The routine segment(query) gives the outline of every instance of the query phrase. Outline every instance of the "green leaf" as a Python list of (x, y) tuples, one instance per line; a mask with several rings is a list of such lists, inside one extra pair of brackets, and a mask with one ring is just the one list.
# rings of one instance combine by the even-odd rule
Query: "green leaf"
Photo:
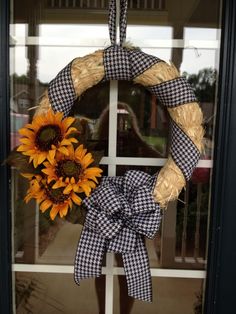
[(16, 151), (16, 147), (13, 151), (11, 151), (7, 159), (6, 158), (6, 163), (13, 167), (14, 167), (21, 172), (31, 173), (35, 173), (36, 174), (40, 172), (40, 170), (34, 168), (32, 163), (29, 163), (29, 157), (24, 155), (21, 153)]
[(72, 209), (70, 211), (66, 217), (65, 218), (67, 221), (73, 224), (77, 224), (84, 225), (85, 220), (86, 216), (86, 209), (83, 205), (79, 206), (73, 205)]

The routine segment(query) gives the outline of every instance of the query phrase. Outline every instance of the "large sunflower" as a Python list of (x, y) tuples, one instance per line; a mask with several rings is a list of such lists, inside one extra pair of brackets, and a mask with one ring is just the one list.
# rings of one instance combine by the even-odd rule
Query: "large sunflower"
[(24, 155), (29, 156), (29, 162), (33, 162), (35, 168), (46, 160), (47, 160), (52, 164), (57, 151), (65, 155), (69, 155), (68, 151), (68, 147), (72, 145), (72, 143), (77, 143), (78, 141), (73, 137), (69, 137), (71, 133), (72, 133), (78, 130), (71, 126), (75, 119), (76, 118), (70, 117), (63, 119), (63, 113), (59, 112), (55, 113), (50, 109), (48, 112), (37, 116), (33, 119), (32, 123), (26, 125), (18, 131), (22, 137), (19, 142), (23, 143), (16, 149)]
[(62, 155), (58, 162), (56, 159), (51, 165), (48, 161), (44, 163), (45, 168), (41, 171), (47, 175), (47, 180), (48, 184), (55, 182), (52, 186), (53, 189), (63, 188), (63, 192), (66, 196), (72, 192), (79, 193), (84, 192), (88, 197), (90, 194), (92, 189), (96, 187), (97, 177), (101, 177), (102, 170), (97, 167), (88, 167), (94, 161), (91, 153), (87, 153), (86, 148), (85, 150), (82, 144), (75, 149), (71, 145), (68, 149), (69, 154), (68, 156)]

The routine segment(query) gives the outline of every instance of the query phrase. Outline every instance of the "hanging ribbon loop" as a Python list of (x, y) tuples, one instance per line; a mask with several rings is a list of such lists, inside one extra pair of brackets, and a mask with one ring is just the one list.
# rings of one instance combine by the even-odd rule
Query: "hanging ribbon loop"
[[(117, 25), (118, 27), (119, 25), (120, 36), (120, 40), (119, 45), (122, 46), (126, 39), (127, 16), (127, 9), (128, 1), (126, 0), (110, 0), (109, 5), (109, 22), (108, 20), (109, 26), (109, 33), (110, 37), (111, 45), (116, 45), (117, 43)], [(118, 25), (117, 24), (117, 20), (119, 21)]]

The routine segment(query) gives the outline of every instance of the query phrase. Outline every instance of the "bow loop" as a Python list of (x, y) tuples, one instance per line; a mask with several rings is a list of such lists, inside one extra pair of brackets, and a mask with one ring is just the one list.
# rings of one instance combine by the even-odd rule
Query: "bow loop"
[(146, 185), (149, 187), (153, 180), (151, 179), (154, 178), (150, 175), (141, 171), (135, 170), (129, 170), (131, 171), (127, 171), (124, 176), (124, 193), (127, 197), (128, 196), (132, 195), (133, 191), (139, 187), (142, 187)]
[(151, 193), (150, 189), (146, 186), (144, 186), (140, 188), (134, 190), (131, 203), (133, 215), (139, 214), (141, 213), (152, 212), (156, 210), (156, 204), (154, 203), (153, 196)]

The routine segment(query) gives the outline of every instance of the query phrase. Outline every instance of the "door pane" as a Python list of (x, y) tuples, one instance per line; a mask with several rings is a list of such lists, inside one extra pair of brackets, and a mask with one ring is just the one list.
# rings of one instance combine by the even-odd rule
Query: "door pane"
[(43, 313), (48, 314), (55, 314), (64, 313), (68, 314), (77, 313), (86, 313), (91, 314), (98, 313), (99, 304), (101, 303), (100, 299), (104, 299), (104, 277), (102, 277), (98, 280), (90, 280), (84, 281), (82, 285), (78, 287), (73, 280), (73, 276), (70, 274), (35, 273), (29, 273), (21, 272), (15, 274), (15, 287), (16, 309), (16, 314), (29, 314), (27, 313), (39, 314)]
[[(127, 40), (147, 53), (167, 61), (171, 60), (194, 88), (204, 115), (205, 149), (201, 157), (202, 161), (176, 202), (172, 202), (163, 213), (162, 225), (158, 234), (153, 240), (145, 240), (151, 268), (156, 272), (158, 268), (175, 270), (180, 269), (187, 271), (188, 276), (194, 276), (191, 270), (206, 270), (208, 238), (210, 185), (212, 161), (216, 89), (219, 63), (220, 32), (219, 28), (220, 10), (220, 1), (200, 0), (183, 1), (165, 0), (129, 0)], [(114, 260), (104, 257), (103, 272), (108, 274), (97, 280), (84, 280), (80, 288), (74, 284), (72, 274), (52, 274), (49, 267), (47, 273), (39, 273), (39, 266), (59, 265), (64, 266), (73, 265), (76, 247), (82, 228), (77, 222), (76, 214), (70, 221), (57, 219), (52, 223), (47, 215), (41, 214), (33, 201), (26, 205), (23, 200), (27, 187), (26, 181), (12, 168), (12, 209), (13, 259), (15, 270), (21, 270), (15, 273), (15, 296), (17, 313), (88, 313), (101, 313), (112, 314), (112, 303), (114, 313), (179, 313), (201, 313), (201, 299), (204, 294), (204, 279), (167, 277), (153, 277), (153, 287), (154, 303), (150, 304), (132, 300), (127, 295), (125, 284), (125, 276), (118, 276), (113, 266), (122, 267), (121, 256), (115, 256)], [(32, 119), (34, 110), (48, 84), (63, 67), (75, 57), (83, 56), (96, 50), (105, 48), (110, 44), (107, 23), (108, 0), (63, 1), (39, 0), (35, 1), (21, 0), (13, 0), (12, 5), (11, 48), (11, 147), (15, 147), (20, 143), (17, 130)], [(122, 175), (129, 169), (138, 169), (155, 175), (159, 170), (164, 158), (168, 157), (169, 139), (169, 118), (166, 111), (157, 100), (144, 88), (131, 82), (118, 82), (117, 129), (114, 134), (109, 134), (109, 94), (111, 90), (109, 82), (103, 82), (85, 92), (75, 104), (70, 114), (85, 118), (89, 125), (90, 140), (96, 142), (96, 147), (107, 157), (101, 166), (105, 175), (111, 174)], [(116, 156), (109, 156), (109, 143), (111, 138), (116, 140)], [(33, 264), (34, 273), (24, 272), (29, 264)], [(205, 272), (199, 272), (201, 278), (205, 276)], [(119, 162), (123, 156), (124, 165)]]
[(153, 302), (151, 303), (143, 302), (127, 297), (127, 289), (124, 276), (115, 276), (114, 309), (114, 313), (117, 314), (121, 313), (124, 314), (140, 314), (144, 313), (151, 314), (188, 314), (196, 314), (201, 313), (202, 303), (202, 298), (201, 294), (203, 281), (199, 279), (166, 278), (152, 278), (153, 292)]

